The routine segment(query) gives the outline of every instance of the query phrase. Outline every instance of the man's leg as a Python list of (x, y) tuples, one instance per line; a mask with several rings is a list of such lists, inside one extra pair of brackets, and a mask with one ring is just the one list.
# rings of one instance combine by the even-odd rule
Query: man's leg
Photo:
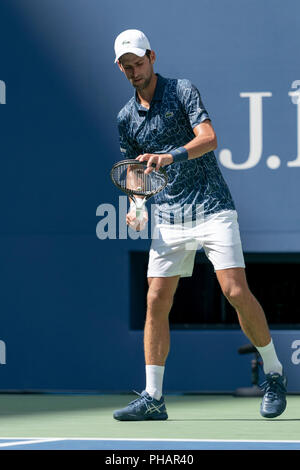
[(173, 276), (171, 277), (148, 278), (148, 284), (149, 286), (147, 298), (147, 309), (145, 326), (144, 331), (144, 349), (146, 369), (146, 391), (154, 398), (159, 400), (162, 394), (162, 387), (165, 363), (169, 352), (170, 344), (169, 315), (173, 302), (174, 295), (177, 287), (180, 276)]
[(140, 397), (132, 402), (126, 407), (120, 410), (116, 410), (113, 415), (115, 419), (122, 421), (161, 420), (166, 420), (168, 416), (164, 401), (162, 394), (164, 367), (168, 354), (170, 346), (169, 321), (168, 317), (172, 306), (174, 294), (176, 290), (180, 276), (174, 276), (162, 278), (148, 278), (148, 282), (149, 286), (147, 298), (147, 309), (145, 326), (144, 331), (144, 347), (146, 367), (146, 389), (140, 394)]
[(282, 366), (278, 358), (272, 341), (264, 312), (258, 301), (251, 292), (248, 286), (244, 268), (233, 268), (215, 271), (223, 292), (227, 299), (236, 310), (242, 330), (256, 348), (262, 357), (264, 370), (266, 377), (265, 394), (262, 401), (261, 408), (261, 415), (268, 418), (273, 418), (280, 415), (285, 410), (286, 404), (286, 377), (283, 376)]
[(263, 309), (248, 287), (244, 268), (230, 268), (216, 271), (216, 275), (224, 295), (230, 303), (236, 310), (241, 328), (253, 345), (261, 347), (268, 345), (271, 340), (269, 329)]

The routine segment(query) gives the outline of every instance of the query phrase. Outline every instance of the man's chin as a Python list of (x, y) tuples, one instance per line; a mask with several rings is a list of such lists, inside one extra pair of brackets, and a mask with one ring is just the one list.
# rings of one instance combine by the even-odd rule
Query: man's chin
[(137, 90), (143, 90), (141, 89), (145, 88), (145, 81), (141, 80), (140, 81), (134, 82), (132, 82), (133, 87)]

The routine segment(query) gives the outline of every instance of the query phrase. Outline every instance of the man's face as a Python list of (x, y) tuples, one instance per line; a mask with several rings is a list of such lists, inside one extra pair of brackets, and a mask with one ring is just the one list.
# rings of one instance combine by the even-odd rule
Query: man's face
[(123, 71), (127, 78), (136, 90), (141, 90), (147, 87), (151, 80), (153, 73), (153, 64), (155, 59), (155, 55), (153, 51), (151, 51), (150, 59), (147, 56), (139, 57), (136, 55), (131, 53), (127, 53), (122, 56), (121, 61), (117, 63), (122, 71)]

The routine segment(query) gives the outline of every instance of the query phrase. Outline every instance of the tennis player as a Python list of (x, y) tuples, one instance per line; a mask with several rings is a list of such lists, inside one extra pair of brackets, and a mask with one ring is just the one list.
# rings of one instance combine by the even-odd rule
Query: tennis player
[[(155, 215), (157, 236), (152, 238), (147, 275), (148, 280), (147, 309), (144, 333), (144, 347), (146, 375), (145, 390), (126, 407), (113, 413), (116, 420), (164, 420), (168, 417), (163, 395), (163, 378), (170, 345), (169, 322), (168, 318), (179, 279), (192, 275), (196, 249), (202, 246), (213, 266), (223, 293), (236, 311), (242, 330), (261, 355), (266, 380), (263, 385), (264, 393), (260, 408), (261, 416), (272, 419), (282, 414), (286, 407), (286, 378), (275, 350), (263, 309), (248, 287), (236, 209), (231, 194), (218, 166), (214, 152), (217, 147), (217, 138), (207, 111), (204, 106), (198, 89), (187, 79), (168, 79), (154, 72), (155, 55), (145, 34), (138, 30), (125, 30), (115, 40), (115, 62), (134, 88), (134, 95), (121, 110), (118, 115), (118, 126), (123, 159), (136, 159), (147, 162), (147, 173), (152, 172), (154, 162), (157, 168), (164, 167), (168, 175), (168, 184), (162, 192), (155, 196), (156, 211)], [(127, 224), (134, 225), (136, 212), (132, 206), (127, 215)], [(145, 222), (148, 217), (145, 209)]]

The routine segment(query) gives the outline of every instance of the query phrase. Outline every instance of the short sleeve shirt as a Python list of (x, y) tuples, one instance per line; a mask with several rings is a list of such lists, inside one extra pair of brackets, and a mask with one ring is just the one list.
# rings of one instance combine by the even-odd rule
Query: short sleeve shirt
[[(121, 110), (117, 116), (121, 152), (124, 159), (133, 159), (143, 153), (163, 154), (185, 145), (194, 138), (193, 128), (210, 118), (204, 106), (198, 89), (187, 79), (169, 79), (157, 74), (158, 80), (153, 98), (148, 109), (139, 104), (136, 93)], [(180, 223), (184, 221), (195, 220), (200, 217), (225, 210), (234, 210), (235, 206), (228, 187), (220, 171), (214, 152), (211, 151), (197, 158), (168, 165), (164, 167), (168, 176), (168, 183), (164, 190), (153, 197), (156, 205), (155, 217), (158, 223)]]

